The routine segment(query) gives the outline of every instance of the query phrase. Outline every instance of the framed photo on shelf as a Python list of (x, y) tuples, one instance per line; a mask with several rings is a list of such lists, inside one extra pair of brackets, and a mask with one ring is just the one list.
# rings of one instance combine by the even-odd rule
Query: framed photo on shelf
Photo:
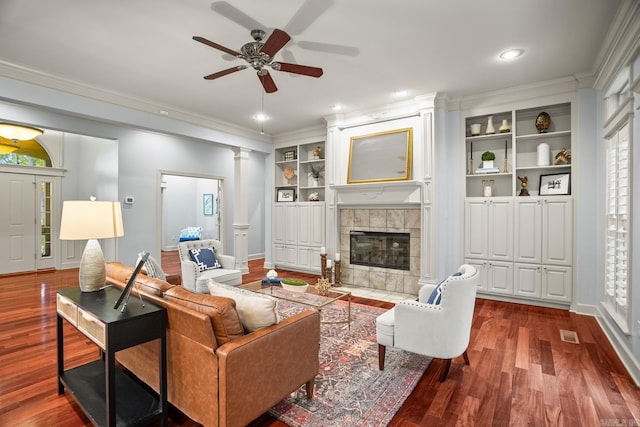
[(213, 194), (204, 194), (203, 197), (203, 214), (206, 216), (212, 216), (213, 214)]
[(281, 189), (277, 189), (277, 197), (276, 201), (279, 202), (294, 202), (295, 200), (295, 189), (287, 189), (279, 188)]
[(565, 172), (567, 173), (549, 174), (540, 176), (539, 194), (540, 196), (559, 195), (570, 195), (570, 172)]

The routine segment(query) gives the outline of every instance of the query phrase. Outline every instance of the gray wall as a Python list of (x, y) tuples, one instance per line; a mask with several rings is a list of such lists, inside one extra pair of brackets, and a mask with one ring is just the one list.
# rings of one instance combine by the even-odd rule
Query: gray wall
[[(85, 148), (82, 144), (69, 154), (77, 160), (74, 169), (67, 172), (72, 178), (62, 185), (72, 185), (75, 189), (69, 192), (72, 198), (78, 198), (80, 190), (94, 194), (91, 187), (95, 187), (95, 192), (122, 201), (125, 195), (133, 195), (136, 201), (134, 205), (123, 205), (124, 236), (118, 239), (118, 260), (128, 264), (134, 263), (140, 248), (146, 248), (159, 260), (161, 244), (159, 240), (158, 215), (159, 205), (157, 176), (159, 170), (219, 176), (224, 180), (225, 203), (224, 207), (225, 253), (233, 253), (233, 199), (234, 157), (231, 142), (256, 151), (250, 151), (250, 188), (263, 188), (264, 166), (264, 153), (271, 151), (271, 145), (234, 136), (226, 137), (220, 133), (144, 113), (129, 111), (119, 107), (0, 77), (0, 119), (25, 123), (49, 129), (111, 140), (117, 145), (117, 162), (111, 154), (106, 161), (88, 161), (83, 165), (82, 153)], [(258, 192), (251, 195), (249, 202), (251, 225), (249, 236), (249, 253), (264, 253), (264, 192)], [(171, 129), (173, 124), (176, 132), (209, 136), (217, 140), (207, 141), (187, 136), (178, 136), (136, 129), (126, 123), (117, 124), (107, 123), (110, 117), (116, 117), (120, 120), (138, 120), (150, 126), (153, 122), (158, 129)], [(105, 175), (117, 174), (117, 189), (113, 192), (103, 189), (101, 180)], [(31, 100), (39, 100), (49, 108), (23, 105)], [(102, 121), (85, 117), (90, 112), (98, 115)], [(22, 103), (7, 102), (9, 95)], [(100, 157), (105, 153), (97, 149)], [(58, 110), (51, 110), (56, 105)]]

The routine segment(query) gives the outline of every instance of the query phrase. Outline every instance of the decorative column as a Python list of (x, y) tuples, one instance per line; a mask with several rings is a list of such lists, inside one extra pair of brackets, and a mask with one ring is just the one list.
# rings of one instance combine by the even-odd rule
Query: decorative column
[(248, 180), (249, 174), (248, 170), (249, 164), (249, 154), (250, 150), (243, 148), (234, 148), (234, 193), (233, 216), (233, 235), (234, 246), (235, 268), (240, 270), (244, 273), (249, 273), (248, 264), (248, 232), (249, 228), (248, 209)]

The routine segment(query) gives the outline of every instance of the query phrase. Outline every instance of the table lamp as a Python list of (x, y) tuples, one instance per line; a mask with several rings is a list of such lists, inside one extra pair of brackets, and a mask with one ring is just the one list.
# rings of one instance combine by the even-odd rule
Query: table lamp
[(88, 240), (81, 258), (79, 273), (79, 284), (82, 292), (93, 292), (102, 289), (106, 282), (106, 266), (103, 253), (97, 239), (112, 238), (119, 237), (124, 235), (120, 202), (110, 201), (64, 201), (61, 221), (60, 240)]

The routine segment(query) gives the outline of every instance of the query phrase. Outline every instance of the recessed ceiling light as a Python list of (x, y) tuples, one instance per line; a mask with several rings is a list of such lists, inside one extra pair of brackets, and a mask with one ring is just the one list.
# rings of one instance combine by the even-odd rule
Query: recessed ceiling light
[(331, 107), (331, 109), (334, 111), (341, 111), (343, 108), (343, 106), (339, 104), (336, 104)]
[(408, 94), (408, 90), (397, 90), (394, 92), (394, 96), (398, 97), (402, 97), (407, 95)]
[(259, 122), (263, 122), (269, 120), (269, 118), (266, 114), (262, 113), (258, 113), (252, 117)]
[(506, 61), (513, 60), (523, 55), (525, 50), (521, 49), (509, 49), (504, 51), (499, 54), (499, 58)]

